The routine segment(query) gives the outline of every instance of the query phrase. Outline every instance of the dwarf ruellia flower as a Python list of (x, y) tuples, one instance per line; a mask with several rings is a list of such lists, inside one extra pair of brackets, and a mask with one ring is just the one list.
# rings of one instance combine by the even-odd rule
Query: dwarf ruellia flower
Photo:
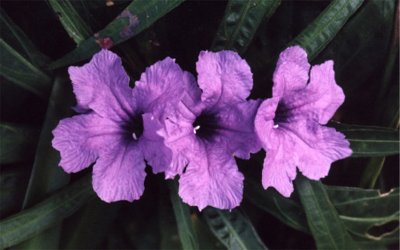
[(345, 97), (341, 88), (336, 84), (333, 66), (333, 61), (328, 61), (310, 68), (305, 50), (298, 46), (294, 46), (283, 51), (280, 55), (274, 75), (273, 97), (264, 101), (260, 106), (255, 119), (255, 128), (263, 147), (267, 152), (263, 167), (262, 182), (264, 188), (273, 187), (284, 196), (289, 197), (293, 190), (292, 180), (296, 178), (296, 165), (303, 175), (313, 180), (317, 180), (327, 175), (332, 162), (350, 156), (352, 152), (344, 135), (331, 128), (324, 126), (343, 102)]
[(100, 198), (107, 202), (122, 200), (132, 201), (138, 199), (144, 191), (145, 167), (145, 159), (152, 167), (154, 172), (164, 171), (171, 161), (171, 151), (164, 146), (162, 138), (156, 132), (160, 127), (159, 119), (163, 119), (155, 111), (160, 106), (167, 106), (178, 101), (187, 83), (193, 83), (192, 75), (183, 72), (177, 64), (170, 57), (160, 61), (149, 67), (136, 84), (134, 89), (129, 87), (129, 78), (122, 66), (120, 57), (107, 50), (102, 50), (94, 56), (90, 62), (81, 67), (70, 67), (69, 72), (78, 104), (76, 110), (82, 114), (61, 120), (53, 132), (54, 138), (52, 142), (54, 148), (60, 152), (61, 156), (60, 166), (68, 173), (78, 172), (95, 162), (93, 169), (93, 188)]
[(243, 175), (239, 172), (234, 157), (249, 159), (250, 153), (257, 152), (261, 147), (254, 130), (254, 119), (260, 101), (254, 100), (247, 101), (246, 98), (250, 93), (252, 86), (252, 74), (248, 65), (237, 53), (230, 51), (212, 52), (202, 51), (196, 66), (198, 74), (198, 85), (189, 90), (177, 107), (173, 111), (169, 109), (164, 129), (159, 132), (165, 139), (166, 145), (171, 148), (175, 162), (180, 164), (172, 165), (166, 172), (167, 179), (180, 174), (179, 185), (179, 194), (184, 202), (202, 209), (208, 205), (223, 209), (231, 209), (239, 205), (242, 199), (243, 185)]

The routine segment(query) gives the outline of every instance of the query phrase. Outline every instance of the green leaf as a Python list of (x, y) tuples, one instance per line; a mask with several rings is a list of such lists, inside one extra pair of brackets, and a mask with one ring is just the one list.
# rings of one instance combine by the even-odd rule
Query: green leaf
[[(371, 77), (376, 77), (377, 72), (382, 73), (382, 68), (376, 65), (385, 64), (384, 60), (388, 53), (387, 48), (389, 44), (390, 34), (393, 29), (394, 22), (393, 18), (396, 11), (396, 1), (369, 0), (365, 2), (361, 8), (352, 17), (340, 31), (331, 42), (327, 48), (320, 54), (319, 58), (326, 60), (327, 58), (334, 59), (337, 82), (341, 84), (346, 94), (346, 104), (350, 106), (346, 109), (356, 109), (351, 112), (357, 112), (357, 108), (360, 104), (360, 97), (365, 93), (369, 93), (365, 87), (365, 84), (379, 85), (379, 89), (378, 93), (373, 93), (375, 97), (379, 96), (381, 91), (386, 90), (382, 83), (375, 78), (374, 84), (371, 80)], [(382, 113), (386, 112), (380, 107), (376, 107)], [(367, 99), (366, 102), (371, 103), (373, 100)], [(388, 125), (386, 123), (381, 125)]]
[(282, 222), (291, 227), (297, 230), (305, 232), (309, 232), (305, 215), (304, 211), (299, 203), (291, 199), (286, 198), (281, 195), (271, 188), (264, 190), (261, 185), (251, 179), (247, 179), (245, 185), (245, 189), (244, 194), (245, 198), (258, 207), (263, 210), (271, 214)]
[(29, 173), (30, 169), (29, 166), (22, 165), (18, 166), (13, 165), (11, 166), (1, 168), (0, 181), (0, 219), (5, 217), (15, 212), (19, 211), (22, 204), (24, 195), (29, 177)]
[(51, 87), (51, 78), (47, 75), (41, 70), (35, 66), (20, 54), (2, 39), (0, 39), (0, 52), (1, 56), (0, 65), (0, 75), (21, 87), (43, 98), (47, 97)]
[(400, 198), (399, 188), (393, 189), (386, 193), (382, 193), (377, 190), (368, 190), (359, 188), (326, 186), (327, 191), (332, 202), (338, 212), (340, 217), (348, 231), (354, 235), (359, 241), (363, 241), (367, 243), (375, 243), (386, 244), (398, 242), (399, 237), (398, 234), (399, 229), (398, 225), (390, 231), (381, 232), (380, 235), (371, 235), (371, 229), (392, 222), (398, 222), (400, 214), (399, 207), (399, 196)]
[(40, 203), (31, 208), (24, 210), (21, 212), (0, 221), (0, 250), (17, 244), (30, 238), (69, 216), (84, 204), (89, 198), (95, 195), (91, 187), (90, 176), (87, 176), (72, 184)]
[(252, 40), (259, 26), (263, 20), (272, 16), (282, 1), (278, 0), (250, 0), (246, 1), (240, 0), (230, 0), (227, 5), (223, 19), (221, 22), (213, 42), (212, 48), (215, 50), (220, 50), (225, 49), (234, 50), (241, 54), (243, 54)]
[(92, 32), (89, 26), (85, 23), (69, 0), (48, 0), (51, 7), (55, 13), (58, 17), (64, 28), (69, 35), (75, 42), (76, 44), (80, 43), (90, 36)]
[[(65, 185), (69, 182), (69, 175), (64, 172), (58, 165), (60, 159), (59, 154), (52, 146), (51, 142), (53, 138), (52, 131), (56, 126), (60, 119), (71, 113), (72, 99), (72, 91), (71, 84), (64, 78), (56, 77), (51, 95), (49, 100), (48, 107), (41, 133), (34, 163), (28, 187), (23, 204), (23, 208), (31, 206)], [(18, 246), (20, 248), (57, 248), (58, 243), (52, 240), (59, 238), (61, 226), (61, 224), (50, 230)], [(48, 245), (53, 242), (56, 245)]]
[(361, 178), (359, 186), (365, 188), (374, 188), (381, 172), (386, 159), (386, 157), (372, 157), (369, 161), (364, 170)]
[(304, 30), (290, 43), (293, 44), (298, 44), (306, 50), (308, 55), (309, 61), (313, 59), (324, 49), (340, 30), (344, 26), (347, 21), (358, 9), (364, 1), (362, 0), (355, 0), (347, 1), (337, 0), (333, 0), (325, 10)]
[(230, 212), (210, 207), (207, 207), (202, 214), (205, 218), (207, 223), (214, 234), (228, 249), (267, 249), (259, 237), (257, 233), (249, 219), (243, 214), (236, 209), (235, 209)]
[(385, 156), (397, 154), (399, 153), (399, 143), (398, 130), (388, 128), (367, 126), (349, 125), (334, 123), (333, 126), (341, 132), (345, 134), (347, 140), (350, 142), (350, 146), (353, 151), (352, 157), (364, 157)]
[[(397, 188), (383, 194), (377, 190), (366, 189), (336, 186), (324, 186), (330, 201), (336, 210), (346, 229), (357, 243), (378, 246), (386, 245), (394, 242), (398, 237), (398, 226), (390, 232), (390, 228), (385, 230), (378, 236), (370, 234), (370, 231), (379, 226), (398, 221), (399, 211), (399, 189)], [(305, 213), (303, 208), (299, 202), (292, 198), (285, 198), (272, 189), (263, 190), (260, 184), (251, 179), (247, 179), (245, 187), (245, 198), (261, 209), (269, 213), (287, 225), (295, 229), (306, 233), (310, 233), (310, 229), (305, 218)]]
[(95, 53), (100, 50), (99, 44), (107, 44), (106, 47), (118, 44), (129, 39), (129, 38), (133, 37), (148, 27), (184, 1), (182, 0), (135, 0), (114, 20), (109, 24), (105, 28), (86, 40), (80, 43), (77, 48), (60, 59), (50, 64), (50, 68), (54, 69), (87, 59)]
[(183, 249), (182, 245), (178, 231), (177, 224), (177, 220), (175, 216), (171, 201), (171, 197), (165, 184), (167, 183), (163, 183), (160, 185), (158, 198), (159, 204), (158, 208), (159, 216), (160, 245), (160, 249)]
[(0, 27), (2, 27), (2, 37), (7, 44), (12, 44), (14, 49), (20, 53), (24, 58), (28, 58), (31, 63), (39, 67), (43, 67), (49, 60), (46, 56), (39, 52), (36, 47), (25, 34), (8, 16), (4, 10), (0, 7)]
[(6, 164), (26, 161), (31, 159), (34, 154), (34, 150), (36, 146), (38, 138), (39, 130), (34, 128), (29, 127), (17, 124), (9, 123), (0, 123), (0, 164)]
[(51, 142), (53, 138), (52, 131), (61, 119), (72, 113), (71, 107), (72, 105), (72, 91), (71, 84), (64, 78), (57, 77), (54, 83), (53, 89), (50, 97), (47, 110), (38, 145), (29, 185), (25, 198), (24, 204), (24, 208), (32, 205), (46, 197), (50, 193), (64, 186), (69, 180), (69, 175), (64, 172), (58, 165), (60, 159), (59, 154), (52, 146)]
[(178, 228), (179, 237), (180, 237), (183, 249), (199, 249), (199, 244), (197, 238), (197, 236), (194, 231), (189, 208), (186, 204), (183, 203), (181, 199), (178, 195), (178, 188), (176, 182), (168, 182), (168, 186), (170, 190), (170, 196)]
[(63, 222), (63, 233), (61, 236), (60, 246), (64, 249), (96, 249), (100, 248), (110, 230), (110, 226), (115, 220), (121, 208), (122, 203), (106, 203), (98, 198), (93, 196), (93, 199), (90, 199), (85, 206), (72, 216)]
[(309, 180), (302, 176), (298, 176), (296, 182), (295, 181), (302, 205), (305, 211), (309, 227), (316, 243), (318, 249), (352, 249), (356, 248), (356, 244), (347, 232), (345, 227), (334, 207), (330, 201), (324, 186), (319, 182)]

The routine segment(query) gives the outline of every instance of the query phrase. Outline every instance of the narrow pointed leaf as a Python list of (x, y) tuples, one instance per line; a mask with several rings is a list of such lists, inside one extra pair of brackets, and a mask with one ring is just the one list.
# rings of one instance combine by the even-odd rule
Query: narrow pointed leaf
[(69, 0), (48, 0), (49, 4), (57, 16), (58, 15), (59, 19), (69, 36), (74, 40), (76, 44), (80, 43), (90, 36), (92, 32), (90, 28), (83, 20), (72, 4)]
[(236, 51), (241, 54), (244, 53), (247, 47), (253, 39), (253, 37), (262, 21), (272, 16), (282, 1), (278, 0), (251, 0), (247, 1), (237, 0), (230, 0), (227, 5), (224, 16), (221, 22), (213, 42), (212, 48), (216, 50), (228, 49)]
[(400, 214), (399, 207), (399, 197), (400, 195), (399, 188), (393, 189), (386, 193), (382, 193), (377, 190), (368, 190), (359, 188), (326, 186), (329, 196), (347, 230), (360, 239), (364, 241), (385, 244), (398, 242), (399, 236), (398, 234), (399, 228), (397, 223), (397, 227), (381, 232), (380, 235), (372, 235), (371, 230), (375, 227), (381, 226), (391, 222), (397, 222), (398, 224)]
[(19, 165), (17, 166), (13, 165), (8, 167), (2, 167), (0, 177), (0, 219), (5, 217), (20, 210), (23, 201), (24, 193), (26, 189), (27, 183), (29, 176), (29, 166), (23, 165)]
[(302, 204), (304, 208), (309, 227), (316, 243), (318, 249), (353, 249), (357, 246), (346, 230), (346, 229), (337, 212), (329, 199), (329, 198), (324, 186), (319, 182), (309, 180), (304, 177), (300, 176), (296, 180), (296, 185), (300, 198)]
[(25, 126), (17, 124), (7, 123), (0, 123), (0, 164), (6, 164), (18, 162), (23, 162), (31, 159), (34, 154), (34, 151), (37, 143), (39, 131), (38, 129)]
[(28, 189), (25, 197), (24, 208), (32, 205), (46, 197), (50, 193), (64, 186), (69, 180), (69, 175), (64, 172), (58, 165), (60, 159), (59, 154), (52, 146), (51, 142), (53, 138), (52, 131), (61, 119), (72, 113), (72, 92), (70, 84), (66, 80), (65, 78), (56, 78), (50, 98), (44, 124), (41, 132), (38, 146)]
[(125, 41), (141, 32), (183, 2), (183, 0), (135, 0), (116, 18), (102, 30), (91, 37), (80, 43), (78, 47), (60, 59), (49, 65), (52, 69), (68, 65), (87, 59), (95, 53), (100, 50), (101, 47), (107, 47), (107, 48)]
[(92, 198), (78, 211), (72, 216), (68, 218), (68, 220), (64, 221), (60, 244), (65, 249), (97, 249), (101, 247), (104, 240), (111, 230), (110, 226), (115, 220), (121, 207), (121, 203), (106, 203), (95, 197)]
[(267, 249), (259, 237), (251, 222), (246, 216), (236, 209), (232, 210), (231, 212), (213, 208), (208, 206), (202, 213), (205, 219), (211, 230), (218, 239), (229, 249), (247, 249), (251, 250), (260, 249)]
[(0, 221), (0, 250), (17, 244), (32, 237), (37, 234), (50, 227), (56, 223), (60, 222), (81, 207), (90, 197), (94, 196), (94, 192), (92, 190), (90, 180), (90, 176), (81, 179), (60, 191), (49, 198), (31, 208), (25, 210), (12, 216)]
[(176, 182), (169, 182), (168, 186), (170, 190), (170, 196), (177, 223), (179, 236), (183, 247), (183, 249), (199, 249), (199, 244), (197, 238), (197, 236), (194, 231), (190, 213), (189, 207), (183, 203), (181, 199), (178, 195), (178, 190)]
[(2, 27), (2, 37), (7, 44), (11, 44), (15, 50), (19, 52), (23, 57), (28, 59), (34, 65), (39, 67), (43, 67), (47, 63), (49, 59), (39, 51), (26, 35), (11, 19), (1, 7), (0, 10), (0, 27)]
[(159, 189), (159, 194), (160, 193), (158, 201), (159, 201), (158, 211), (159, 213), (159, 220), (160, 242), (160, 249), (183, 249), (178, 230), (177, 221), (173, 208), (171, 198), (172, 198), (168, 191), (169, 191), (166, 185), (161, 185)]
[(340, 124), (336, 124), (338, 123), (332, 125), (341, 132), (345, 134), (347, 140), (349, 140), (351, 149), (353, 150), (352, 157), (364, 157), (385, 156), (397, 154), (399, 153), (399, 134), (398, 130), (388, 128), (367, 126), (350, 125)]
[(305, 215), (304, 211), (299, 203), (291, 199), (286, 198), (282, 196), (274, 190), (270, 188), (266, 190), (262, 188), (261, 184), (257, 184), (255, 181), (250, 179), (246, 181), (245, 190), (244, 192), (245, 198), (254, 204), (261, 209), (271, 214), (282, 222), (291, 227), (297, 230), (305, 232), (309, 232)]
[(19, 53), (2, 39), (0, 39), (0, 52), (1, 56), (0, 63), (0, 75), (21, 87), (43, 98), (44, 98), (48, 95), (51, 88), (51, 78), (41, 70), (30, 62)]
[[(72, 99), (72, 94), (71, 85), (63, 78), (57, 77), (55, 81), (49, 101), (47, 112), (40, 136), (35, 159), (28, 187), (23, 204), (23, 209), (31, 206), (42, 200), (55, 191), (66, 185), (69, 181), (69, 175), (64, 172), (58, 165), (60, 159), (59, 154), (51, 145), (52, 137), (52, 131), (56, 126), (60, 119), (71, 113)], [(40, 249), (45, 247), (48, 248), (58, 248), (58, 243), (53, 239), (59, 239), (60, 233), (61, 225), (56, 225), (55, 227), (18, 246), (20, 248)]]
[(292, 44), (298, 44), (307, 50), (308, 57), (310, 60), (314, 59), (329, 43), (335, 36), (345, 24), (350, 17), (354, 14), (363, 3), (363, 0), (355, 0), (347, 1), (337, 0), (333, 0), (325, 10), (304, 30), (292, 41)]

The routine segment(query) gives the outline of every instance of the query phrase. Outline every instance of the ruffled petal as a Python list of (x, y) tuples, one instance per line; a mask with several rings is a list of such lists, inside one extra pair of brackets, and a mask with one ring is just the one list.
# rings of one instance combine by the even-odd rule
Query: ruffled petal
[(333, 61), (326, 61), (325, 63), (312, 67), (310, 85), (309, 83), (305, 89), (290, 92), (282, 97), (282, 103), (287, 111), (292, 117), (301, 116), (305, 119), (310, 119), (322, 124), (326, 124), (332, 117), (341, 104), (344, 102), (345, 97), (341, 87), (336, 84), (333, 67)]
[(263, 146), (267, 153), (264, 163), (263, 175), (262, 180), (264, 188), (272, 186), (280, 192), (283, 196), (289, 197), (293, 190), (292, 180), (296, 177), (296, 165), (306, 177), (315, 180), (325, 177), (328, 173), (332, 162), (347, 157), (351, 154), (349, 143), (342, 134), (331, 128), (325, 127), (312, 120), (307, 120), (306, 117), (297, 117), (298, 119), (290, 118), (290, 122), (285, 122), (278, 124), (274, 124), (275, 112), (279, 104), (279, 98), (272, 98), (264, 101), (260, 106), (257, 113), (255, 121), (255, 130)]
[(290, 197), (290, 196), (293, 191), (293, 185), (292, 181), (296, 178), (296, 165), (294, 160), (294, 156), (291, 155), (289, 150), (294, 150), (295, 148), (287, 142), (282, 140), (278, 145), (276, 149), (268, 150), (266, 156), (264, 160), (262, 174), (262, 184), (265, 189), (269, 187), (273, 187), (281, 194), (286, 197)]
[(241, 203), (243, 192), (243, 175), (239, 172), (235, 161), (233, 157), (225, 152), (211, 147), (198, 156), (196, 160), (191, 159), (185, 173), (182, 174), (179, 181), (179, 194), (183, 201), (192, 206), (197, 206), (201, 210), (207, 206), (210, 206), (221, 209), (232, 209), (236, 207)]
[(245, 102), (244, 102), (219, 110), (217, 117), (221, 128), (219, 132), (219, 136), (225, 138), (226, 151), (240, 158), (246, 159), (250, 159), (250, 153), (255, 153), (261, 149), (261, 145), (254, 130), (254, 121), (258, 107), (259, 107), (261, 100), (250, 100)]
[(95, 112), (83, 115), (79, 115), (61, 120), (57, 126), (53, 131), (53, 138), (52, 143), (53, 147), (59, 151), (61, 155), (61, 160), (59, 164), (67, 173), (75, 173), (87, 167), (94, 162), (97, 158), (101, 149), (107, 146), (109, 140), (112, 140), (123, 132), (122, 131), (117, 123), (99, 116)]
[(144, 191), (144, 181), (146, 176), (144, 159), (140, 149), (137, 143), (127, 143), (115, 142), (107, 152), (103, 152), (93, 168), (93, 189), (102, 200), (106, 202), (111, 202), (123, 200), (129, 201), (131, 202), (140, 198)]
[(152, 168), (154, 173), (159, 173), (165, 171), (171, 163), (172, 159), (172, 151), (164, 145), (164, 138), (157, 133), (157, 131), (162, 129), (162, 125), (159, 120), (155, 118), (152, 114), (147, 113), (143, 115), (144, 131), (140, 145), (142, 151), (147, 162)]
[(315, 122), (305, 120), (290, 124), (290, 127), (286, 127), (284, 128), (287, 133), (292, 133), (291, 136), (295, 142), (296, 147), (295, 154), (296, 164), (304, 176), (314, 180), (318, 180), (324, 177), (328, 174), (330, 167), (333, 162), (350, 156), (352, 152), (349, 146), (349, 142), (346, 140), (344, 135), (329, 127), (322, 126)]
[(264, 149), (269, 149), (274, 148), (279, 139), (274, 132), (274, 125), (275, 127), (274, 121), (275, 113), (279, 102), (279, 98), (271, 98), (263, 101), (259, 107), (256, 114), (254, 124), (255, 131)]
[(157, 133), (164, 138), (164, 142), (167, 147), (171, 149), (172, 153), (172, 158), (171, 163), (165, 171), (166, 178), (172, 178), (178, 174), (182, 174), (188, 162), (187, 154), (188, 156), (193, 152), (197, 152), (198, 145), (196, 145), (196, 139), (192, 125), (199, 111), (191, 107), (188, 100), (185, 104), (184, 100), (179, 103), (175, 109), (167, 110), (168, 116), (164, 121), (163, 128)]
[(211, 52), (207, 51), (202, 51), (199, 56), (199, 59), (196, 65), (196, 67), (198, 74), (198, 84), (203, 91), (201, 99), (205, 102), (210, 103), (209, 106), (216, 104), (219, 106), (230, 105), (243, 101), (249, 96), (253, 84), (252, 79), (252, 74), (249, 65), (236, 52), (230, 51)]
[(153, 112), (154, 109), (159, 106), (165, 107), (165, 105), (175, 105), (180, 101), (183, 94), (188, 93), (192, 95), (200, 95), (200, 90), (196, 84), (194, 76), (189, 73), (184, 71), (176, 64), (174, 59), (168, 57), (163, 60), (158, 62), (147, 68), (145, 72), (141, 76), (140, 80), (136, 82), (135, 87), (133, 90), (138, 104), (141, 108), (143, 112)]
[(115, 54), (110, 51), (104, 49), (94, 55), (90, 62), (80, 67), (69, 67), (68, 71), (73, 85), (73, 89), (78, 101), (78, 110), (90, 109), (104, 117), (119, 121), (128, 119), (135, 109), (132, 97), (132, 90), (129, 86), (129, 78), (122, 66), (121, 59)]
[(273, 96), (278, 97), (283, 95), (289, 91), (292, 91), (300, 89), (305, 88), (309, 77), (308, 77), (310, 66), (308, 62), (307, 55), (306, 51), (299, 46), (292, 46), (281, 52), (273, 77), (274, 86), (273, 87)]

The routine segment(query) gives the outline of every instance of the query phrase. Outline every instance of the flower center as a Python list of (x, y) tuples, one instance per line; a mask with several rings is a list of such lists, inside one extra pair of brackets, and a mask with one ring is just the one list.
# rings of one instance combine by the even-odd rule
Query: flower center
[(142, 113), (138, 113), (140, 114), (137, 114), (133, 117), (125, 124), (124, 125), (124, 129), (128, 138), (131, 139), (138, 140), (143, 133), (144, 130)]
[(274, 128), (278, 128), (280, 124), (285, 123), (288, 121), (288, 117), (290, 116), (289, 111), (289, 110), (282, 101), (279, 101), (277, 108), (275, 112), (275, 116), (273, 120), (274, 122)]
[(203, 113), (196, 118), (196, 119), (192, 125), (193, 127), (193, 131), (196, 136), (200, 138), (209, 140), (210, 139), (214, 136), (219, 128), (218, 124), (218, 120), (215, 114)]

